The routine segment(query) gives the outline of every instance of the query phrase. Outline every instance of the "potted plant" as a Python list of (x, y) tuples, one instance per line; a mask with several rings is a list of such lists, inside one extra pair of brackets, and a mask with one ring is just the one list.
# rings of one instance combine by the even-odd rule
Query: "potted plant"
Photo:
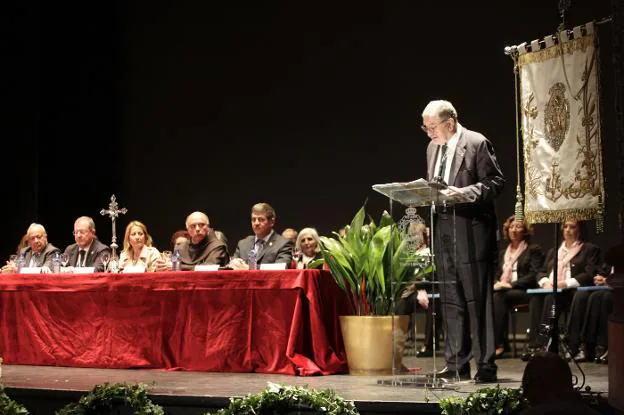
[(355, 374), (383, 374), (392, 373), (392, 367), (398, 367), (402, 356), (402, 350), (405, 339), (408, 320), (408, 316), (392, 316), (394, 309), (408, 283), (433, 271), (429, 254), (419, 255), (410, 242), (405, 229), (400, 229), (387, 211), (383, 212), (377, 225), (371, 217), (367, 224), (364, 205), (356, 214), (342, 236), (334, 232), (334, 237), (321, 237), (321, 250), (324, 260), (338, 285), (348, 293), (353, 306), (353, 316), (340, 316), (342, 331), (350, 373)]

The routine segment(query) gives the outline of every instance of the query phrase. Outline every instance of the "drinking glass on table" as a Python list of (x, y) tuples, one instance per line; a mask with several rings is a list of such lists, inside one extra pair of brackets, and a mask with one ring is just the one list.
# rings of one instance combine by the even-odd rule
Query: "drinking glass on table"
[(156, 271), (166, 271), (171, 270), (171, 265), (172, 251), (165, 250), (160, 253), (160, 259), (156, 261)]
[(292, 257), (296, 264), (298, 262), (301, 256), (301, 249), (296, 248), (298, 247), (293, 247), (292, 253)]
[(104, 266), (104, 271), (102, 272), (108, 272), (108, 265), (110, 261), (110, 255), (108, 252), (104, 252), (101, 256), (101, 261)]
[(60, 260), (61, 267), (60, 272), (63, 273), (67, 273), (71, 271), (67, 268), (70, 260), (70, 257), (68, 253), (61, 253), (59, 258)]

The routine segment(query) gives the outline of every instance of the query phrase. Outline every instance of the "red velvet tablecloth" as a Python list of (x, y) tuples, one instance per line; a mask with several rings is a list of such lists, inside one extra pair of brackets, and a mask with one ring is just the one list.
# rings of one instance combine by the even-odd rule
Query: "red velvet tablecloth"
[(253, 372), (307, 375), (346, 373), (347, 367), (338, 316), (350, 313), (347, 298), (328, 272), (315, 270), (175, 272), (131, 274), (0, 275), (0, 355), (6, 364), (19, 364), (109, 368), (155, 368), (234, 372)]

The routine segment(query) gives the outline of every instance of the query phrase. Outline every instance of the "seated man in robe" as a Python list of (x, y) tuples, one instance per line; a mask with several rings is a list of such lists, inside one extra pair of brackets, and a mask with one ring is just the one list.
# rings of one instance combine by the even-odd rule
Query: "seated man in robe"
[[(209, 219), (205, 213), (201, 212), (192, 212), (186, 219), (186, 226), (190, 239), (182, 242), (179, 246), (180, 260), (180, 270), (193, 270), (196, 265), (203, 265), (216, 264), (220, 266), (228, 264), (229, 258), (226, 245), (216, 237), (210, 226)], [(166, 261), (161, 259), (157, 261), (156, 267), (156, 271), (171, 270), (172, 266), (171, 261)]]

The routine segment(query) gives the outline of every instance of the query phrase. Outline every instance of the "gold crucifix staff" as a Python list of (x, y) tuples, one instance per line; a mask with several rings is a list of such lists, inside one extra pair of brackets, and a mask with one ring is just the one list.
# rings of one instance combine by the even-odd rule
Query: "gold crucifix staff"
[(120, 209), (118, 206), (114, 193), (111, 197), (108, 209), (102, 209), (100, 212), (101, 215), (110, 217), (112, 224), (112, 242), (110, 246), (112, 251), (112, 254), (109, 262), (106, 271), (111, 272), (119, 272), (119, 261), (116, 250), (117, 250), (118, 246), (116, 243), (117, 238), (116, 235), (116, 219), (121, 213), (122, 215), (127, 213), (127, 209), (125, 207)]

